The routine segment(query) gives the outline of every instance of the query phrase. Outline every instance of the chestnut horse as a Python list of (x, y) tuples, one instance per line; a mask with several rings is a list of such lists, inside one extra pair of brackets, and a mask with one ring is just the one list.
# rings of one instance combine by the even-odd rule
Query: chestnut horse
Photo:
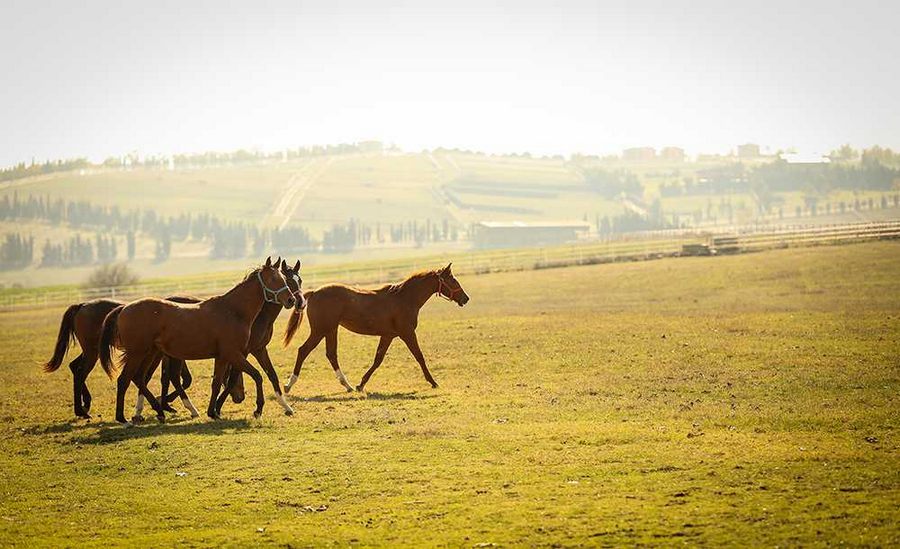
[[(469, 301), (469, 297), (451, 272), (449, 263), (445, 268), (413, 274), (401, 283), (370, 290), (360, 289), (340, 284), (330, 284), (305, 293), (310, 329), (309, 336), (299, 349), (293, 374), (285, 388), (286, 393), (296, 383), (304, 360), (324, 337), (326, 341), (326, 355), (339, 381), (348, 392), (353, 390), (340, 368), (337, 356), (337, 334), (339, 325), (357, 334), (381, 336), (373, 363), (355, 390), (362, 391), (372, 374), (380, 366), (393, 339), (399, 337), (406, 345), (420, 366), (426, 380), (436, 389), (437, 385), (428, 369), (415, 334), (420, 309), (435, 294), (463, 306)], [(285, 345), (289, 343), (302, 320), (302, 311), (294, 311), (290, 317), (284, 341)]]
[[(267, 302), (253, 322), (248, 348), (266, 374), (286, 415), (293, 415), (293, 410), (284, 397), (279, 379), (267, 351), (267, 346), (271, 340), (274, 332), (273, 327), (275, 321), (282, 310), (282, 306), (277, 303)], [(302, 294), (302, 280), (299, 274), (301, 263), (299, 259), (293, 268), (289, 267), (285, 261), (281, 261), (281, 271), (296, 301), (295, 307), (301, 311), (305, 306), (305, 301)], [(162, 391), (160, 399), (164, 403), (176, 397), (176, 393), (168, 394), (169, 376), (179, 375), (180, 371), (185, 371), (187, 367), (184, 360), (166, 357), (163, 363), (165, 369), (168, 363), (168, 375), (164, 375), (162, 379)], [(242, 392), (241, 374), (238, 370), (232, 369), (228, 382), (228, 390), (223, 392), (218, 398), (216, 404), (216, 415), (220, 413), (222, 406), (229, 393), (237, 389), (230, 386), (236, 382)]]
[[(81, 353), (69, 363), (69, 368), (73, 375), (73, 399), (75, 416), (82, 418), (90, 418), (91, 395), (85, 381), (96, 364), (98, 357), (98, 344), (103, 320), (109, 312), (125, 303), (109, 299), (97, 299), (90, 301), (74, 304), (67, 308), (62, 318), (53, 355), (43, 366), (45, 372), (54, 372), (61, 366), (67, 353), (71, 340), (77, 340), (81, 348)], [(244, 399), (243, 386), (239, 377), (232, 386), (231, 396), (236, 403)], [(182, 387), (186, 389), (193, 383), (189, 369), (185, 368), (180, 371)], [(183, 296), (169, 296), (166, 300), (182, 303), (197, 303), (200, 299)], [(162, 377), (168, 385), (167, 370), (164, 364)], [(177, 397), (179, 393), (173, 393), (172, 400)]]
[[(99, 345), (101, 366), (113, 378), (112, 347), (116, 344), (123, 352), (123, 367), (117, 382), (116, 421), (127, 423), (124, 414), (124, 397), (130, 383), (134, 383), (156, 412), (160, 423), (165, 420), (162, 406), (146, 387), (147, 373), (159, 355), (164, 354), (183, 360), (216, 359), (207, 414), (214, 419), (218, 417), (215, 408), (216, 400), (229, 365), (251, 376), (257, 386), (255, 418), (261, 415), (264, 404), (264, 398), (261, 375), (246, 359), (252, 324), (266, 302), (278, 303), (285, 308), (293, 308), (296, 301), (279, 269), (268, 259), (264, 265), (253, 270), (229, 292), (195, 304), (179, 304), (152, 298), (142, 299), (112, 310), (104, 321)], [(179, 390), (179, 375), (171, 379)]]

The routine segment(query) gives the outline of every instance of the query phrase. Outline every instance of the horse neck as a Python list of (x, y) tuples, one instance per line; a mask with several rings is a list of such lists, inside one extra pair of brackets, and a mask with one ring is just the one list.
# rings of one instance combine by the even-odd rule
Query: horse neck
[(257, 318), (264, 321), (269, 324), (272, 324), (278, 316), (283, 307), (280, 303), (265, 302), (260, 310)]
[(408, 282), (408, 294), (411, 301), (417, 309), (421, 309), (437, 290), (437, 276), (428, 275)]
[(229, 292), (222, 296), (222, 300), (238, 313), (239, 317), (248, 323), (252, 323), (263, 307), (264, 303), (262, 292), (258, 281), (255, 276), (250, 276), (236, 286)]

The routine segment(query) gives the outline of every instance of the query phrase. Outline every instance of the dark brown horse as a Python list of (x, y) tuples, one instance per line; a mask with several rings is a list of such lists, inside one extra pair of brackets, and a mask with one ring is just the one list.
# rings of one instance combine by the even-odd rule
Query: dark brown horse
[[(339, 325), (357, 334), (381, 336), (373, 363), (355, 390), (362, 391), (372, 374), (380, 366), (393, 339), (399, 337), (405, 343), (420, 366), (426, 380), (436, 389), (437, 384), (428, 369), (415, 334), (420, 309), (435, 294), (456, 302), (461, 308), (469, 301), (469, 297), (451, 272), (451, 265), (441, 269), (414, 274), (399, 284), (389, 285), (373, 290), (360, 289), (340, 284), (330, 284), (305, 293), (310, 329), (309, 336), (299, 349), (293, 374), (285, 388), (286, 393), (296, 383), (303, 363), (309, 354), (320, 342), (322, 338), (326, 338), (326, 355), (338, 379), (348, 392), (353, 390), (340, 368), (337, 356), (337, 335)], [(288, 345), (302, 320), (302, 311), (294, 311), (290, 318), (284, 342)]]
[[(271, 340), (274, 332), (273, 327), (275, 321), (283, 308), (279, 303), (267, 302), (253, 322), (248, 348), (266, 374), (286, 415), (293, 415), (293, 410), (284, 398), (281, 385), (276, 372), (267, 351), (267, 346)], [(280, 268), (291, 292), (296, 300), (295, 308), (301, 311), (305, 306), (305, 301), (302, 294), (302, 281), (299, 272), (302, 263), (298, 260), (293, 268), (289, 267), (286, 262), (282, 261)], [(165, 368), (168, 362), (168, 375), (162, 378), (162, 393), (161, 399), (169, 400), (175, 398), (176, 394), (167, 395), (169, 376), (178, 375), (179, 371), (186, 369), (186, 361), (166, 356), (163, 363)], [(220, 414), (221, 408), (231, 389), (230, 385), (217, 399), (216, 406), (216, 415)], [(229, 378), (229, 384), (241, 381), (241, 373), (237, 370), (232, 368), (232, 374)]]
[[(104, 321), (99, 346), (101, 364), (109, 376), (113, 377), (112, 348), (114, 344), (123, 350), (123, 366), (117, 382), (116, 421), (127, 423), (124, 414), (124, 395), (132, 381), (155, 410), (160, 421), (164, 421), (163, 408), (146, 386), (147, 373), (159, 355), (164, 354), (183, 360), (216, 359), (207, 415), (217, 419), (215, 404), (229, 365), (251, 376), (256, 384), (256, 417), (261, 416), (264, 400), (261, 374), (246, 360), (252, 324), (266, 302), (278, 303), (285, 308), (292, 308), (296, 301), (280, 271), (269, 258), (263, 266), (255, 269), (228, 293), (194, 304), (179, 304), (152, 298), (142, 299), (112, 310)], [(176, 390), (180, 390), (179, 376), (171, 376)]]
[[(82, 352), (68, 364), (73, 376), (73, 400), (75, 416), (82, 418), (90, 418), (91, 396), (86, 380), (96, 364), (98, 357), (98, 346), (103, 320), (109, 312), (125, 303), (109, 299), (98, 299), (76, 304), (67, 308), (62, 318), (53, 355), (43, 367), (45, 372), (54, 372), (62, 365), (72, 340), (77, 340)], [(239, 402), (244, 399), (243, 384), (239, 378), (230, 382), (232, 400)], [(186, 389), (192, 384), (192, 378), (190, 372), (186, 367), (180, 371), (182, 388)], [(197, 303), (200, 299), (183, 296), (169, 296), (167, 300), (182, 303)], [(166, 384), (168, 371), (164, 363), (163, 378)], [(173, 392), (172, 399), (177, 398), (178, 394)]]

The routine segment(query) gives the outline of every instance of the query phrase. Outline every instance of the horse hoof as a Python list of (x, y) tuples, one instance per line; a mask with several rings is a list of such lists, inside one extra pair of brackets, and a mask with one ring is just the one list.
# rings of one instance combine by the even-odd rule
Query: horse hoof
[(433, 389), (437, 389), (439, 387), (437, 383), (431, 383), (432, 390)]
[(144, 419), (141, 415), (136, 415), (132, 417), (131, 422), (131, 423), (136, 424), (143, 423)]
[(345, 388), (348, 393), (350, 393), (354, 392), (354, 388), (351, 386), (346, 386)]
[(356, 387), (356, 391), (359, 392), (366, 392), (364, 391), (364, 387), (363, 385), (359, 385)]
[(286, 409), (285, 408), (284, 413), (286, 416), (293, 416), (294, 414), (294, 413), (293, 409)]
[(196, 419), (200, 417), (200, 414), (198, 413), (192, 413), (191, 415), (191, 419)]
[(256, 411), (252, 414), (255, 419), (259, 419), (261, 417), (262, 413), (261, 411)]
[(162, 424), (166, 423), (166, 421), (165, 416), (158, 416), (157, 419), (160, 424)]

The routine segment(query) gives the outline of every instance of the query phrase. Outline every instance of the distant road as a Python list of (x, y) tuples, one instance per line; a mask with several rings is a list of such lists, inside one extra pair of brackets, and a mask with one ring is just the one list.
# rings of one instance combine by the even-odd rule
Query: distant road
[(275, 225), (279, 230), (284, 228), (294, 215), (310, 187), (331, 165), (336, 158), (332, 156), (325, 159), (316, 159), (305, 165), (289, 179), (284, 191), (262, 224), (269, 226)]
[(444, 160), (453, 166), (457, 174), (452, 174), (448, 172), (432, 153), (429, 152), (427, 156), (432, 165), (436, 168), (435, 177), (436, 182), (432, 184), (432, 192), (435, 197), (442, 205), (456, 222), (465, 227), (468, 222), (467, 218), (459, 208), (447, 197), (443, 187), (445, 183), (454, 179), (461, 171), (454, 161), (448, 156), (443, 156)]

